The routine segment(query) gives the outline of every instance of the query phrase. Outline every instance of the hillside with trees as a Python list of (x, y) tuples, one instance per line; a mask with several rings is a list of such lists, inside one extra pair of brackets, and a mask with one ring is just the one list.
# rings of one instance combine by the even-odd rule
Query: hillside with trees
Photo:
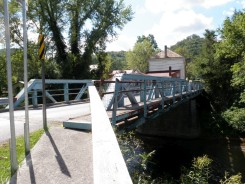
[(240, 132), (245, 132), (245, 69), (245, 34), (244, 30), (245, 22), (245, 12), (235, 12), (233, 16), (225, 20), (222, 27), (218, 31), (210, 30), (205, 30), (204, 39), (193, 35), (179, 42), (171, 48), (178, 53), (181, 54), (187, 58), (191, 58), (189, 63), (187, 59), (187, 71), (189, 79), (195, 80), (198, 79), (205, 83), (205, 88), (214, 111), (219, 120), (221, 119), (226, 122), (235, 129)]

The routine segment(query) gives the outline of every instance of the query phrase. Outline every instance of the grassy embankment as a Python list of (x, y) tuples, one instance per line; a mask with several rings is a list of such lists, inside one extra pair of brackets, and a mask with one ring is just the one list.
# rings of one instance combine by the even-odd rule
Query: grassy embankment
[[(9, 144), (7, 141), (6, 143), (0, 144), (0, 184), (6, 183), (11, 177), (10, 160), (10, 155)], [(25, 150), (24, 137), (22, 136), (16, 138), (17, 160), (19, 165), (24, 159), (25, 157)], [(44, 132), (43, 128), (34, 132), (30, 133), (30, 148), (33, 148)]]

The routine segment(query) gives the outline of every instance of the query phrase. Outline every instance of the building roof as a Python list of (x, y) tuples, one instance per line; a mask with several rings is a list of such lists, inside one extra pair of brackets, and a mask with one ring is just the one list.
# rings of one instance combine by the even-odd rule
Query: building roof
[(170, 58), (182, 58), (184, 57), (174, 52), (169, 49), (167, 49), (167, 58), (165, 55), (165, 51), (163, 50), (156, 54), (156, 55), (150, 58), (155, 59)]

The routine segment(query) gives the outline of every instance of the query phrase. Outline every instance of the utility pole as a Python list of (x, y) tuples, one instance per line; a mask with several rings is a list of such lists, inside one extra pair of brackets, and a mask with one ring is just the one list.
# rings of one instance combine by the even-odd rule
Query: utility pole
[(9, 21), (8, 2), (8, 0), (4, 0), (4, 19), (5, 29), (6, 49), (6, 55), (7, 69), (8, 89), (9, 109), (10, 129), (10, 136), (11, 134), (10, 143), (10, 155), (11, 169), (11, 173), (14, 174), (18, 167), (17, 157), (16, 150), (16, 142), (15, 131), (14, 112), (13, 99), (12, 80), (12, 71), (10, 57), (10, 38)]
[(29, 107), (28, 98), (28, 76), (27, 51), (27, 32), (26, 21), (26, 17), (27, 5), (26, 0), (16, 0), (22, 5), (22, 9), (23, 27), (23, 38), (24, 56), (24, 86), (25, 104), (25, 123), (24, 128), (25, 146), (25, 151), (26, 155), (29, 154), (30, 150), (29, 129), (29, 112), (28, 105)]

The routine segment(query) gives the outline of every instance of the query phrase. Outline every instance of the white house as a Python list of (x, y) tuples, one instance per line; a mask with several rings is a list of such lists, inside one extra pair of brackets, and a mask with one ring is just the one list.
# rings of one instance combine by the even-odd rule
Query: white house
[(172, 77), (184, 79), (186, 78), (185, 63), (185, 58), (182, 56), (172, 51), (165, 46), (165, 50), (158, 53), (154, 56), (152, 57), (148, 60), (149, 64), (149, 69), (147, 73), (147, 75), (158, 76)]

